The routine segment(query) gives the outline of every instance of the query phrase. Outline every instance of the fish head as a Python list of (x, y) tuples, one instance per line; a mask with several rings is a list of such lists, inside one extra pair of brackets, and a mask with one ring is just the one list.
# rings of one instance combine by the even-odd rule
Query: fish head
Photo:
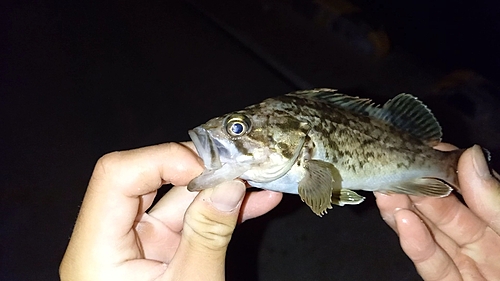
[(213, 186), (225, 181), (239, 178), (256, 182), (268, 182), (283, 176), (293, 165), (302, 151), (310, 125), (285, 112), (271, 109), (252, 108), (245, 110), (233, 112), (210, 120), (206, 123), (188, 132), (205, 166), (205, 172), (188, 185), (188, 190), (200, 190), (209, 186)]

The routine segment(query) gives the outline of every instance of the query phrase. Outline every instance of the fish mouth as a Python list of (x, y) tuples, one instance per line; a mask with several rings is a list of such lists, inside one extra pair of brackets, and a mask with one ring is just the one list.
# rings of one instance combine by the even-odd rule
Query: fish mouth
[(196, 150), (203, 161), (206, 168), (211, 170), (220, 168), (222, 165), (220, 159), (218, 146), (219, 148), (221, 145), (217, 145), (217, 143), (210, 135), (207, 130), (201, 127), (197, 127), (192, 130), (189, 130), (188, 133), (195, 146)]

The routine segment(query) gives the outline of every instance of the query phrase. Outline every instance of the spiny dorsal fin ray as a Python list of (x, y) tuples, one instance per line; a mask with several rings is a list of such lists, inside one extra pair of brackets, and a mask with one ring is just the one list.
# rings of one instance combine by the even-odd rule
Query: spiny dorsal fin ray
[(369, 99), (354, 97), (338, 93), (336, 90), (324, 88), (295, 92), (288, 94), (299, 97), (320, 100), (331, 103), (348, 110), (356, 113), (370, 116), (376, 118), (410, 134), (419, 139), (430, 146), (436, 145), (440, 142), (442, 134), (440, 125), (429, 109), (420, 101), (415, 97), (409, 94), (403, 93), (388, 101), (381, 107), (375, 104)]
[(368, 115), (373, 111), (378, 109), (377, 105), (373, 103), (372, 99), (365, 98), (361, 98), (347, 95), (339, 93), (334, 89), (322, 88), (317, 89), (300, 91), (293, 92), (288, 94), (288, 95), (311, 99), (320, 100), (325, 102), (332, 103), (345, 109), (361, 114)]

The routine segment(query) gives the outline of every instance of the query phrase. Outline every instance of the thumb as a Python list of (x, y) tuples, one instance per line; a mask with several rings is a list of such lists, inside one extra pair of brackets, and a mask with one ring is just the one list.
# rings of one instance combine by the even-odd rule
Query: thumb
[(241, 181), (235, 180), (233, 181), (225, 182), (215, 187), (201, 191), (187, 210), (185, 215), (181, 241), (177, 251), (169, 266), (172, 272), (175, 276), (174, 280), (224, 280), (224, 271), (225, 257), (228, 245), (237, 222), (239, 212), (246, 190), (245, 186)]
[(466, 150), (463, 154), (459, 161), (458, 174), (463, 196), (465, 201), (470, 209), (490, 226), (496, 233), (500, 235), (500, 222), (499, 218), (500, 212), (500, 184), (496, 172), (490, 170), (482, 148), (475, 144), (473, 147)]

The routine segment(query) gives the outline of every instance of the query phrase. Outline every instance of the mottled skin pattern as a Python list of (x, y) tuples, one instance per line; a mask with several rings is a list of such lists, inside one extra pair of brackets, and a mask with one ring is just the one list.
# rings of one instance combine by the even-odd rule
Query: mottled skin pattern
[[(257, 187), (300, 195), (316, 214), (320, 215), (329, 207), (331, 194), (331, 202), (337, 204), (358, 204), (363, 200), (357, 195), (347, 195), (346, 190), (361, 190), (404, 193), (416, 195), (445, 196), (450, 192), (449, 184), (457, 188), (456, 166), (462, 151), (444, 152), (436, 151), (430, 146), (437, 143), (441, 134), (439, 125), (426, 107), (410, 95), (399, 95), (384, 106), (384, 110), (369, 111), (359, 110), (357, 99), (351, 98), (355, 107), (349, 107), (348, 101), (333, 102), (326, 97), (311, 96), (305, 91), (269, 99), (241, 110), (214, 118), (189, 132), (207, 169), (187, 186), (189, 190), (198, 190), (238, 177)], [(422, 140), (404, 130), (413, 130), (413, 134), (419, 134), (432, 138)], [(380, 112), (389, 114), (380, 117), (395, 117), (383, 122), (377, 117)], [(401, 129), (389, 123), (395, 121), (406, 127)], [(239, 126), (233, 132), (233, 119)], [(327, 94), (335, 91), (324, 90)], [(345, 196), (339, 199), (343, 191)]]
[[(387, 177), (391, 177), (395, 174), (403, 174), (409, 171), (418, 172), (421, 176), (442, 178), (451, 184), (456, 186), (456, 169), (459, 153), (450, 153), (437, 151), (425, 144), (420, 140), (381, 121), (359, 114), (352, 113), (344, 109), (326, 102), (289, 95), (268, 99), (241, 112), (250, 115), (255, 112), (267, 111), (271, 114), (278, 114), (282, 111), (294, 116), (301, 121), (308, 122), (311, 126), (311, 130), (307, 133), (311, 143), (305, 143), (311, 150), (305, 150), (311, 159), (320, 159), (333, 164), (339, 171), (343, 180), (342, 187), (351, 189), (384, 190), (378, 183), (383, 183)], [(292, 153), (285, 150), (283, 153), (286, 157)], [(261, 139), (263, 146), (266, 142), (265, 138)], [(279, 128), (286, 132), (287, 128)]]

